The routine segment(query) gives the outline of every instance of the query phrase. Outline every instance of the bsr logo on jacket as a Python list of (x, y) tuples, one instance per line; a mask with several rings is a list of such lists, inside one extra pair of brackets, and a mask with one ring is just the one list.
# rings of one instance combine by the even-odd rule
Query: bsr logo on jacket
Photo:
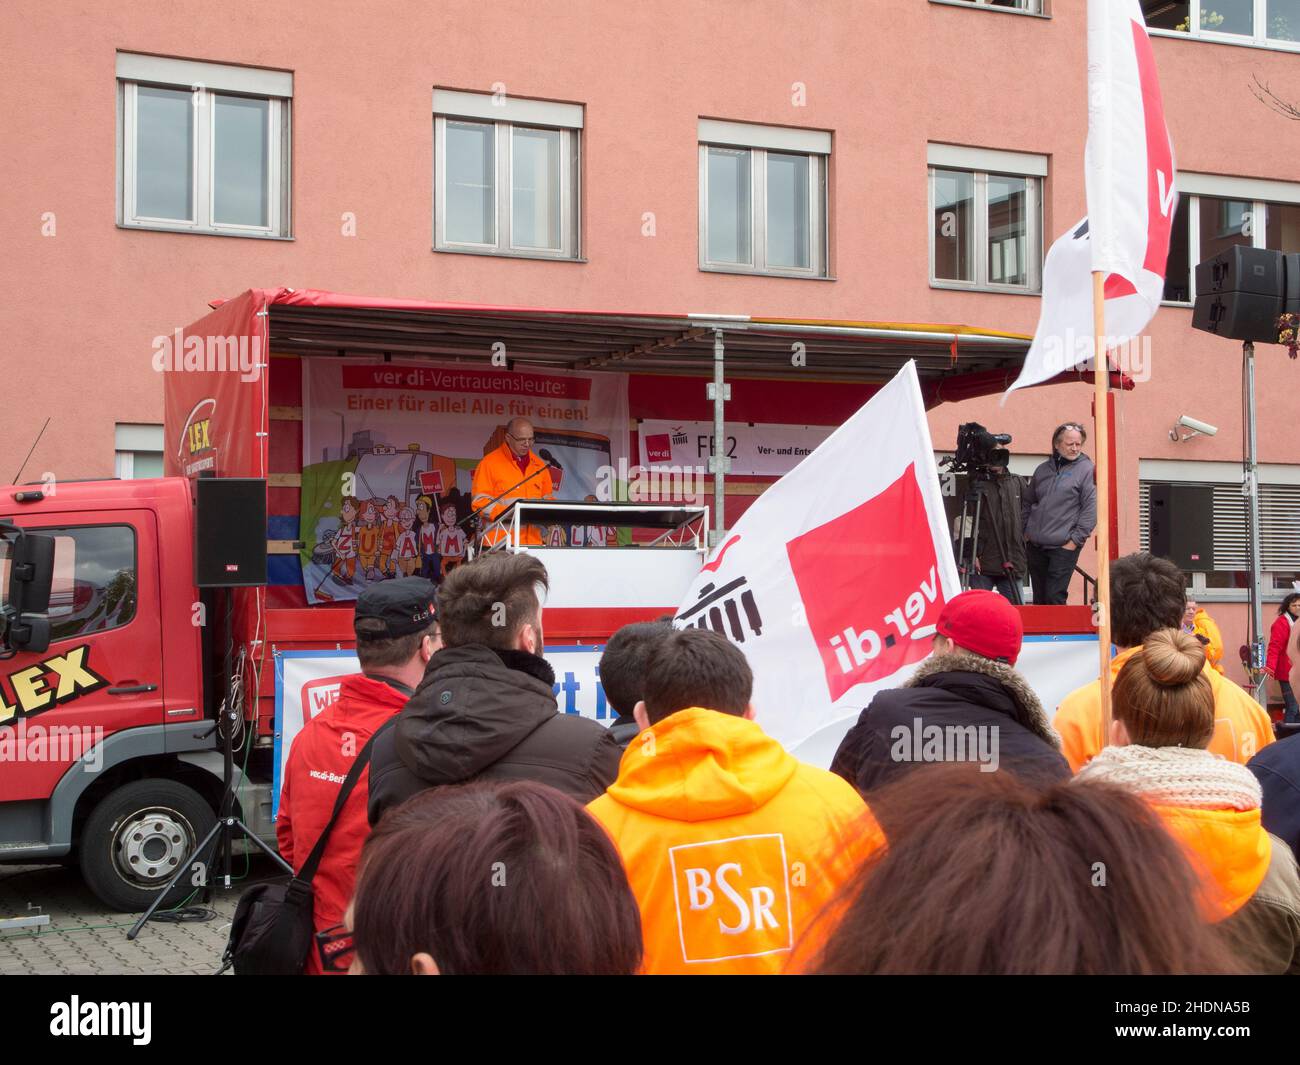
[(794, 938), (788, 869), (783, 835), (779, 833), (738, 837), (668, 848), (684, 962), (712, 962), (792, 950)]
[(886, 490), (851, 511), (788, 542), (787, 551), (807, 620), (822, 659), (831, 700), (836, 700), (858, 684), (883, 678), (928, 655), (934, 626), (943, 603), (937, 576), (937, 558), (931, 536), (916, 536), (916, 530), (928, 530), (928, 517), (913, 465), (903, 475)]

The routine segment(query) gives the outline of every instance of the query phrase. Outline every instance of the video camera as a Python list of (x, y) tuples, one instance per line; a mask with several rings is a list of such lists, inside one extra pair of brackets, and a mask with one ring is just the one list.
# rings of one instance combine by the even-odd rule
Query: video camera
[(971, 422), (959, 425), (955, 456), (944, 460), (943, 466), (956, 472), (976, 476), (987, 473), (991, 468), (1008, 466), (1010, 459), (1010, 451), (1002, 446), (1012, 442), (1012, 435), (991, 433), (978, 423)]

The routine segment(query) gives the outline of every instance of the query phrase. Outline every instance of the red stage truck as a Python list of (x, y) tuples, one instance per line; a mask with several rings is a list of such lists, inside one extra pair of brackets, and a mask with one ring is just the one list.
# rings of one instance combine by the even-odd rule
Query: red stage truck
[[(301, 364), (303, 356), (419, 360), (506, 372), (568, 370), (627, 373), (632, 449), (637, 419), (839, 425), (909, 358), (916, 359), (928, 403), (1000, 391), (1018, 372), (1029, 338), (958, 327), (548, 310), (364, 298), (316, 291), (248, 290), (186, 328), (156, 337), (151, 355), (165, 393), (165, 478), (140, 481), (56, 481), (0, 491), (0, 863), (78, 862), (89, 887), (110, 907), (137, 912), (149, 903), (211, 826), (221, 789), (222, 761), (214, 721), (226, 692), (243, 711), (237, 736), (237, 814), (263, 838), (270, 838), (271, 751), (274, 739), (274, 657), (279, 651), (352, 647), (350, 603), (307, 605), (300, 564), (310, 557), (299, 532), (304, 407)], [(269, 584), (232, 591), (231, 673), (226, 675), (225, 607), (195, 585), (195, 480), (203, 475), (267, 480)], [(546, 610), (548, 640), (569, 644), (600, 644), (619, 625), (675, 610), (681, 589), (663, 588), (659, 600)], [(710, 483), (713, 528), (737, 516), (771, 478), (727, 477), (717, 468)], [(1088, 611), (1063, 607), (1030, 622), (1031, 631), (1089, 631)], [(802, 349), (803, 363), (792, 372), (790, 350)], [(42, 580), (52, 589), (47, 611), (42, 600)], [(413, 453), (422, 470), (437, 458)]]

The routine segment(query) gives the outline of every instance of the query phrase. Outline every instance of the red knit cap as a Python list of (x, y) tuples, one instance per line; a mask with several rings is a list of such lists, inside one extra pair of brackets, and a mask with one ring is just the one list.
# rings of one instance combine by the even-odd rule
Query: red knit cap
[(950, 639), (961, 647), (991, 659), (1002, 660), (1014, 666), (1020, 652), (1023, 636), (1023, 625), (1019, 614), (1006, 598), (996, 592), (985, 590), (964, 591), (945, 603), (936, 624), (936, 632)]

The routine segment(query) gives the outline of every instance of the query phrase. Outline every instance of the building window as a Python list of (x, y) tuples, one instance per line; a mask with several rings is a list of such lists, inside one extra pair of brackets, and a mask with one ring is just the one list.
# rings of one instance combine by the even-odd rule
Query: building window
[(1300, 47), (1300, 0), (1185, 0), (1179, 3), (1168, 0), (1143, 0), (1142, 7), (1148, 29), (1184, 34), (1194, 37), (1223, 42), (1251, 43), (1273, 47)]
[(158, 478), (163, 476), (163, 426), (142, 424), (118, 424), (115, 428), (115, 476), (122, 479)]
[[(1188, 587), (1195, 597), (1244, 602), (1249, 585), (1247, 508), (1239, 480), (1229, 482), (1201, 480), (1177, 482), (1210, 485), (1213, 489), (1213, 571), (1188, 574)], [(1260, 527), (1260, 561), (1264, 596), (1278, 599), (1292, 590), (1292, 583), (1300, 579), (1300, 468), (1284, 468), (1287, 482), (1259, 483)], [(1142, 480), (1139, 484), (1139, 550), (1149, 550), (1150, 486), (1157, 481)], [(1269, 474), (1261, 469), (1261, 479)]]
[(580, 257), (579, 191), (582, 106), (436, 89), (433, 102), (435, 125), (435, 245), (436, 250), (575, 260)]
[(929, 146), (930, 246), (930, 280), (935, 287), (960, 287), (998, 291), (1039, 292), (1041, 285), (1042, 180), (1046, 173), (1046, 157), (933, 144)]
[(699, 265), (702, 270), (820, 278), (827, 277), (827, 172), (832, 140), (829, 133), (704, 119), (699, 121)]
[(1187, 306), (1195, 301), (1195, 265), (1221, 253), (1236, 244), (1293, 253), (1300, 252), (1300, 184), (1221, 177), (1212, 175), (1180, 174), (1178, 180), (1182, 193), (1173, 226), (1163, 301)]
[(947, 0), (947, 2), (953, 2), (971, 6), (1012, 10), (1032, 14), (1044, 14), (1046, 0)]
[(119, 130), (118, 173), (118, 223), (130, 227), (253, 237), (287, 237), (289, 233), (289, 112), (293, 77), (292, 73), (123, 53), (117, 55)]

